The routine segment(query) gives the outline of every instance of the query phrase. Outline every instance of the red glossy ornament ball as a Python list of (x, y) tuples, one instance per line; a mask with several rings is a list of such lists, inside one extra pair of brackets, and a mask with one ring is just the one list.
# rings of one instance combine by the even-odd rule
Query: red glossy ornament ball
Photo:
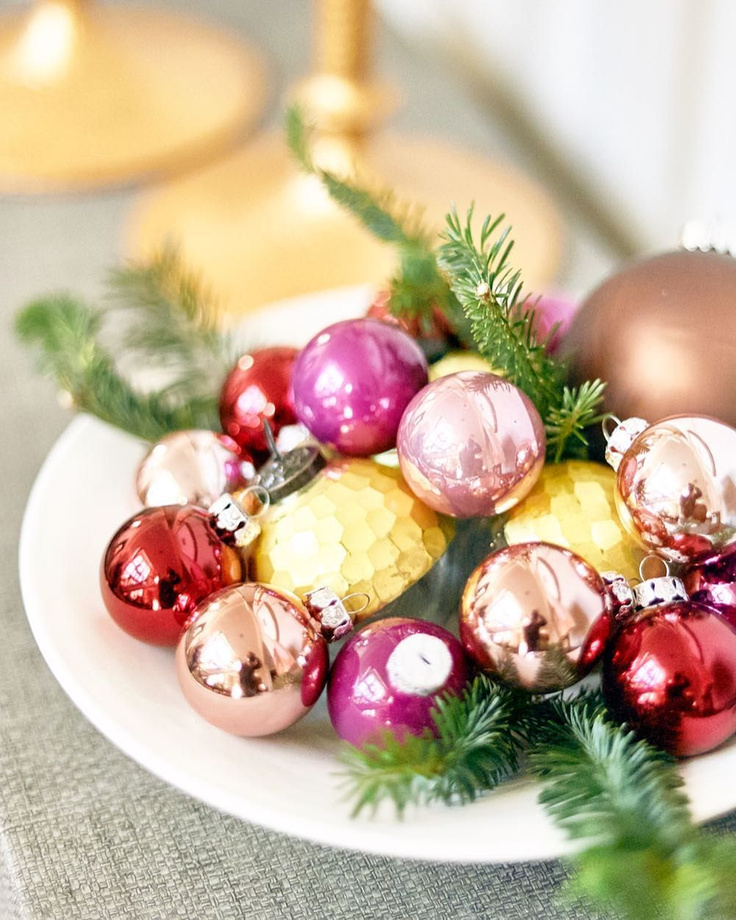
[(276, 437), (282, 427), (296, 423), (292, 385), (292, 371), (298, 353), (297, 349), (289, 347), (271, 347), (257, 350), (241, 357), (226, 379), (220, 398), (220, 418), (223, 431), (233, 439), (241, 448), (251, 453), (264, 454), (268, 449), (263, 429), (264, 421), (268, 421)]
[(736, 632), (712, 610), (697, 603), (684, 601), (647, 611), (625, 624), (614, 639), (605, 656), (602, 678), (602, 686), (607, 704), (614, 714), (656, 745), (678, 756), (692, 756), (714, 749), (736, 732)]
[(135, 638), (157, 645), (175, 645), (196, 605), (215, 591), (243, 580), (244, 574), (240, 555), (221, 540), (211, 525), (207, 511), (192, 505), (170, 505), (145, 510), (133, 516), (113, 536), (103, 556), (100, 581), (103, 600), (108, 611), (117, 624)]

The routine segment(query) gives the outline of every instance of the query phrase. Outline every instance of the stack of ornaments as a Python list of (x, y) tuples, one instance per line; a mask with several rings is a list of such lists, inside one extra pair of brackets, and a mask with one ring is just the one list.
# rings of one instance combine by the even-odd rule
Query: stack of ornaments
[[(708, 751), (736, 731), (736, 630), (736, 551), (736, 436), (736, 429), (704, 416), (675, 417), (651, 425), (638, 418), (626, 420), (610, 432), (607, 456), (616, 473), (599, 463), (573, 460), (545, 465), (545, 429), (530, 398), (470, 353), (446, 354), (428, 368), (426, 356), (446, 353), (451, 332), (441, 315), (429, 330), (402, 326), (385, 314), (379, 301), (367, 318), (339, 322), (316, 335), (304, 349), (265, 348), (241, 358), (221, 391), (222, 432), (176, 432), (154, 446), (138, 470), (139, 495), (146, 508), (125, 523), (111, 539), (102, 563), (102, 595), (113, 620), (137, 639), (177, 647), (176, 668), (185, 697), (202, 716), (226, 731), (247, 737), (281, 731), (309, 711), (326, 685), (330, 717), (339, 736), (355, 744), (433, 729), (432, 708), (444, 693), (461, 693), (478, 669), (531, 693), (557, 692), (579, 681), (602, 660), (602, 684), (610, 709), (658, 744), (682, 756)], [(441, 626), (412, 617), (372, 618), (427, 575), (451, 542), (456, 519), (494, 519), (498, 546), (468, 575), (460, 610), (458, 638)], [(669, 572), (634, 584), (646, 552), (677, 568), (684, 580)], [(330, 669), (327, 642), (347, 638)]]

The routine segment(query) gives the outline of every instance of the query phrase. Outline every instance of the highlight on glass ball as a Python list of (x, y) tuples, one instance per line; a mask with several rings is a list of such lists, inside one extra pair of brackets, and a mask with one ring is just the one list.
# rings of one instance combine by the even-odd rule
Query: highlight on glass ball
[(408, 618), (386, 618), (367, 625), (347, 641), (337, 656), (330, 672), (327, 700), (330, 718), (337, 734), (343, 739), (358, 747), (366, 743), (381, 743), (387, 730), (400, 739), (409, 734), (420, 735), (427, 729), (434, 730), (433, 710), (438, 699), (445, 694), (459, 694), (466, 687), (470, 672), (462, 646), (449, 631), (435, 624)]
[(505, 380), (490, 373), (466, 371), (437, 379), (417, 394), (406, 409), (399, 428), (397, 446), (401, 470), (412, 491), (428, 505), (441, 513), (461, 518), (496, 515), (510, 510), (530, 492), (542, 470), (546, 444), (544, 426), (537, 410), (525, 393)]
[(462, 599), (460, 618), (460, 639), (471, 658), (485, 671), (512, 685), (530, 692), (550, 692), (564, 689), (582, 679), (600, 658), (612, 628), (606, 586), (601, 577), (585, 560), (565, 548), (543, 543), (528, 543), (505, 548), (490, 555), (469, 577)]
[(245, 576), (243, 562), (239, 551), (226, 543), (216, 529), (208, 512), (195, 505), (174, 505), (145, 509), (127, 520), (111, 538), (103, 557), (100, 576), (102, 599), (112, 619), (123, 629), (137, 639), (157, 645), (175, 645), (198, 603), (220, 588), (242, 581)]
[(703, 416), (677, 416), (649, 425), (641, 419), (628, 420), (618, 425), (609, 436), (608, 460), (617, 470), (617, 506), (622, 523), (629, 533), (648, 549), (673, 562), (688, 563), (704, 558), (736, 542), (736, 429), (717, 420)]
[(295, 412), (292, 380), (294, 366), (298, 352), (296, 348), (280, 346), (259, 349), (241, 356), (225, 381), (220, 396), (219, 410), (222, 429), (241, 449), (253, 455), (256, 460), (262, 460), (268, 452), (268, 445), (264, 428), (266, 422), (275, 438), (283, 428), (297, 423)]
[(255, 477), (255, 469), (249, 457), (241, 453), (234, 441), (224, 435), (206, 430), (189, 430), (176, 432), (166, 436), (153, 445), (139, 466), (136, 478), (137, 491), (142, 504), (148, 507), (177, 504), (195, 504), (207, 508), (223, 494), (244, 488)]
[(677, 578), (663, 577), (646, 581), (634, 589), (636, 613), (621, 623), (605, 651), (601, 683), (607, 706), (613, 714), (655, 745), (681, 758), (704, 753), (720, 745), (736, 732), (736, 630), (714, 609), (688, 598), (684, 584)]
[(254, 737), (278, 732), (302, 718), (319, 698), (327, 678), (329, 656), (326, 642), (302, 601), (293, 594), (259, 583), (246, 583), (224, 589), (212, 595), (198, 607), (193, 621), (179, 642), (176, 658), (177, 675), (185, 698), (200, 715), (216, 727), (236, 735)]
[(293, 378), (296, 415), (317, 440), (345, 455), (365, 457), (385, 451), (395, 446), (398, 427), (404, 410), (412, 398), (428, 382), (427, 363), (419, 344), (398, 327), (378, 320), (364, 318), (336, 323), (315, 336), (301, 352), (295, 364)]

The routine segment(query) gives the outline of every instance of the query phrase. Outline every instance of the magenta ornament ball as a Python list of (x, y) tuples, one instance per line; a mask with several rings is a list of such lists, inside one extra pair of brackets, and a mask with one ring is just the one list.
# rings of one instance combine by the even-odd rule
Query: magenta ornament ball
[(496, 515), (508, 511), (530, 493), (544, 465), (546, 442), (543, 423), (537, 410), (525, 393), (502, 378), (489, 373), (466, 371), (438, 379), (425, 388), (412, 400), (404, 414), (398, 433), (397, 446), (401, 470), (412, 491), (429, 506), (439, 512), (461, 518)]
[(300, 353), (293, 372), (293, 386), (296, 415), (317, 440), (348, 456), (368, 456), (393, 448), (402, 414), (412, 398), (428, 382), (427, 363), (419, 344), (397, 327), (368, 317), (336, 323), (315, 336)]
[(420, 735), (426, 727), (435, 730), (431, 713), (437, 699), (445, 693), (461, 693), (466, 686), (470, 675), (468, 662), (460, 642), (444, 628), (421, 620), (408, 618), (388, 618), (371, 623), (349, 639), (336, 657), (330, 673), (327, 697), (329, 714), (337, 735), (357, 747), (369, 742), (379, 743), (385, 731), (390, 729), (400, 740), (408, 734)]

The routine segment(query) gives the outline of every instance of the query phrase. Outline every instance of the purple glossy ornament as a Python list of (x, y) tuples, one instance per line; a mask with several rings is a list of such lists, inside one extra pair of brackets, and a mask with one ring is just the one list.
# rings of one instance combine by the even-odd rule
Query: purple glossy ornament
[(139, 466), (136, 478), (137, 492), (143, 505), (149, 507), (178, 504), (195, 504), (207, 508), (224, 493), (244, 488), (255, 476), (254, 464), (238, 450), (238, 446), (229, 437), (207, 430), (188, 430), (175, 432), (162, 438), (152, 447)]
[(533, 403), (521, 390), (495, 374), (467, 371), (437, 379), (415, 396), (407, 408), (399, 428), (397, 446), (402, 474), (413, 492), (436, 511), (461, 518), (496, 515), (510, 510), (531, 491), (544, 465), (546, 442), (543, 423)]
[(736, 629), (736, 547), (730, 547), (726, 552), (709, 557), (699, 564), (688, 569), (683, 576), (686, 589), (692, 600), (712, 607)]
[(533, 294), (530, 301), (535, 313), (534, 320), (534, 329), (539, 339), (546, 340), (551, 333), (551, 337), (547, 343), (547, 351), (551, 354), (557, 353), (564, 341), (566, 335), (580, 306), (563, 294), (549, 293), (536, 298)]
[(437, 698), (445, 693), (460, 693), (466, 685), (470, 674), (468, 662), (460, 643), (450, 632), (434, 624), (411, 618), (389, 618), (371, 623), (348, 640), (336, 658), (330, 673), (327, 697), (329, 714), (337, 735), (357, 747), (369, 741), (380, 742), (383, 732), (389, 728), (400, 740), (407, 734), (421, 734), (426, 728), (435, 729), (430, 713)]
[(368, 456), (393, 448), (403, 412), (412, 398), (428, 382), (427, 362), (419, 345), (398, 327), (368, 318), (340, 322), (329, 327), (313, 338), (298, 356), (293, 373), (294, 402), (297, 416), (317, 440), (348, 456)]

